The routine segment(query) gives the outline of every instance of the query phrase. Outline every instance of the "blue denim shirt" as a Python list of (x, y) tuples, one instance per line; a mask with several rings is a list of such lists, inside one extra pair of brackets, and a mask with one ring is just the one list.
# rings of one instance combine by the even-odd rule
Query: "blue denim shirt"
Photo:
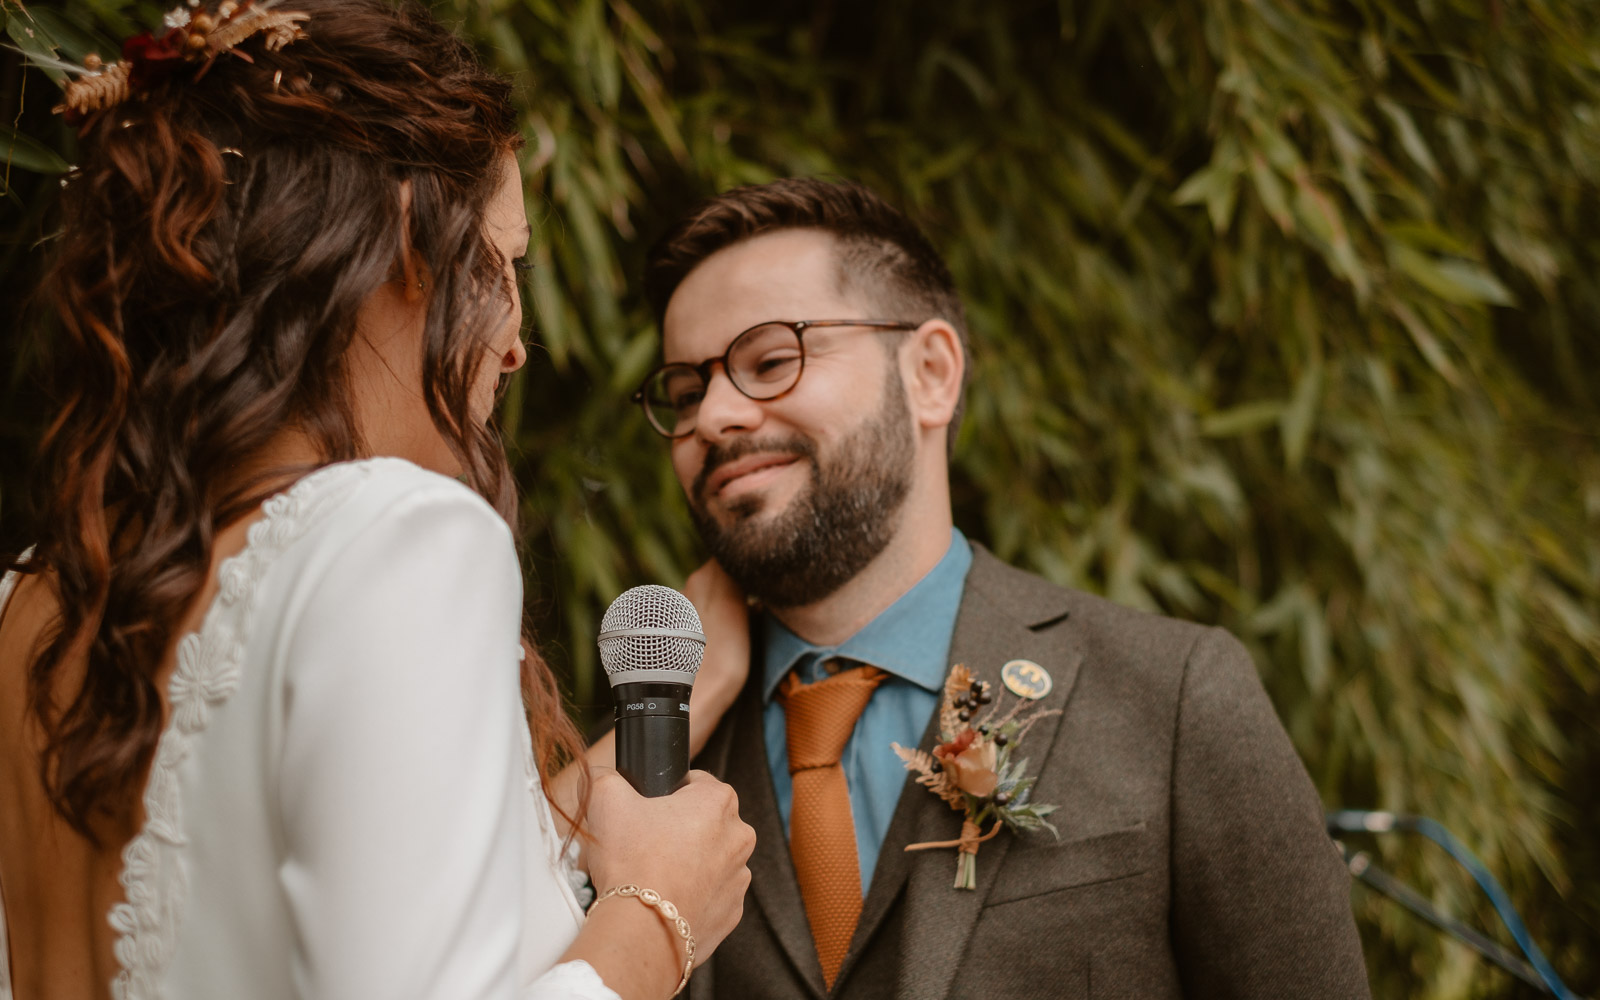
[(821, 647), (805, 642), (769, 614), (763, 615), (763, 658), (764, 740), (778, 806), (787, 832), (791, 813), (792, 783), (787, 764), (785, 712), (774, 696), (783, 677), (795, 669), (805, 684), (825, 678), (822, 663), (837, 655), (881, 668), (890, 674), (874, 692), (846, 745), (841, 762), (848, 783), (864, 895), (907, 774), (891, 743), (915, 747), (938, 703), (948, 668), (949, 647), (972, 556), (970, 545), (960, 531), (952, 528), (951, 544), (939, 563), (906, 594), (839, 646)]

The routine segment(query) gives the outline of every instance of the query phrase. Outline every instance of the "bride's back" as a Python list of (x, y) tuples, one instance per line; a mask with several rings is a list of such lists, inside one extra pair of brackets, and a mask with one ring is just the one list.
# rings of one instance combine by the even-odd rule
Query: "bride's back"
[[(17, 997), (44, 1000), (85, 1000), (103, 997), (114, 974), (113, 935), (104, 916), (120, 898), (116, 879), (121, 845), (133, 836), (127, 821), (104, 824), (99, 847), (72, 829), (51, 805), (39, 773), (44, 738), (30, 709), (26, 680), (30, 656), (56, 612), (46, 581), (30, 577), (14, 590), (0, 622), (0, 884), (9, 932), (11, 973)], [(61, 669), (59, 686), (65, 688), (82, 677), (83, 659)]]
[[(0, 903), (5, 907), (0, 927), (9, 938), (11, 984), (17, 1000), (99, 1000), (107, 995), (119, 968), (113, 949), (118, 936), (107, 916), (124, 895), (119, 882), (123, 850), (143, 821), (142, 809), (135, 808), (92, 818), (89, 836), (73, 827), (56, 809), (41, 778), (46, 737), (33, 710), (27, 677), (33, 654), (60, 615), (49, 576), (13, 577), (9, 586), (0, 583)], [(51, 687), (52, 702), (65, 704), (81, 686), (87, 658), (78, 655), (61, 663)], [(182, 624), (183, 631), (193, 630), (201, 607), (214, 596), (215, 586), (208, 586)], [(236, 548), (243, 532), (236, 528), (220, 537), (217, 558)], [(157, 690), (165, 690), (174, 660), (169, 653), (155, 673)], [(0, 977), (5, 977), (5, 949), (0, 948)]]

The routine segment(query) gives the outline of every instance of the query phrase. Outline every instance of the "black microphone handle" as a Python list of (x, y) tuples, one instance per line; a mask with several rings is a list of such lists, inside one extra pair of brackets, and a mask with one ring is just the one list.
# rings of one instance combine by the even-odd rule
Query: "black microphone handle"
[(641, 794), (647, 797), (667, 796), (686, 783), (689, 766), (689, 704), (691, 688), (688, 684), (658, 683), (620, 684), (614, 687), (617, 771)]

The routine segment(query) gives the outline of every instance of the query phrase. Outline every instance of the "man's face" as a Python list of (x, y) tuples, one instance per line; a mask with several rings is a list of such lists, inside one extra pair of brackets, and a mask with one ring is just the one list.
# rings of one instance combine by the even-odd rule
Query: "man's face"
[[(804, 373), (793, 390), (779, 399), (758, 402), (742, 395), (716, 367), (699, 407), (694, 433), (672, 442), (672, 460), (696, 524), (712, 554), (746, 591), (779, 608), (806, 605), (826, 597), (866, 566), (892, 540), (913, 477), (915, 438), (899, 369), (882, 340), (895, 334), (849, 327), (806, 329)], [(888, 319), (860, 293), (841, 286), (832, 237), (817, 230), (786, 230), (753, 238), (713, 254), (688, 275), (671, 298), (664, 321), (664, 360), (695, 363), (721, 355), (740, 332), (767, 320)]]

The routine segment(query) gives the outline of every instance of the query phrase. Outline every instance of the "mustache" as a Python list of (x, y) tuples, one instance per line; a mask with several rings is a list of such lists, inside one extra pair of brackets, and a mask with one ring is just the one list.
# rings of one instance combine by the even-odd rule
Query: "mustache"
[(692, 496), (696, 504), (704, 506), (706, 488), (710, 477), (720, 466), (756, 453), (781, 454), (814, 459), (816, 451), (815, 444), (797, 435), (792, 437), (759, 439), (739, 438), (724, 444), (712, 444), (707, 450), (704, 462), (692, 485)]

